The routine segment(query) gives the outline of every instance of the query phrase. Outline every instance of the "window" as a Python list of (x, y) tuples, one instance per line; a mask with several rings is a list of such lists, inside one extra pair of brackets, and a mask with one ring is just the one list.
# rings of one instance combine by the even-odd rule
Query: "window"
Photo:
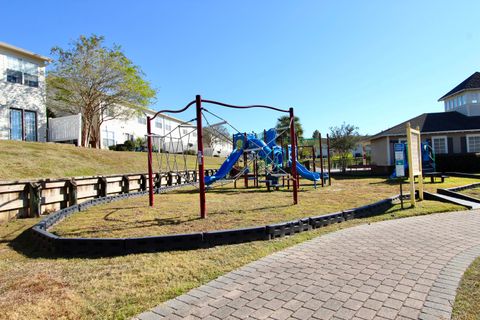
[(182, 134), (185, 135), (189, 132), (188, 131), (187, 129), (182, 129)]
[(138, 123), (141, 124), (146, 125), (146, 121), (147, 121), (145, 117), (138, 117)]
[(170, 131), (171, 129), (171, 125), (170, 124), (166, 124), (165, 128), (166, 126), (166, 130)]
[(480, 152), (480, 135), (468, 135), (467, 138), (467, 152)]
[(478, 104), (478, 97), (477, 93), (472, 93), (471, 98), (472, 96), (472, 98), (471, 102), (476, 104), (477, 102)]
[(108, 131), (106, 127), (102, 132), (102, 138), (103, 146), (105, 147), (109, 147), (115, 145), (115, 138), (114, 131)]
[(446, 136), (441, 136), (443, 137), (432, 137), (432, 142), (433, 150), (434, 154), (444, 154), (448, 153), (448, 149), (447, 138)]
[(467, 101), (466, 96), (467, 95), (463, 95), (461, 96), (462, 104), (463, 105), (467, 104), (466, 103), (466, 99)]
[(32, 111), (23, 110), (17, 109), (10, 109), (10, 139), (14, 140), (37, 141), (37, 117), (36, 112)]
[(37, 128), (36, 113), (31, 111), (25, 111), (24, 113), (25, 121), (24, 119), (25, 131), (25, 140), (28, 141), (36, 141), (37, 139)]
[(7, 81), (13, 83), (17, 83), (22, 84), (23, 80), (23, 76), (22, 72), (13, 70), (11, 69), (7, 69)]
[(157, 118), (155, 121), (155, 126), (156, 128), (160, 128), (161, 130), (162, 126), (162, 120), (161, 118)]
[(125, 137), (125, 141), (133, 141), (134, 139), (134, 138), (133, 134), (125, 133), (124, 132)]
[(11, 57), (7, 57), (7, 81), (13, 83), (23, 84), (32, 87), (38, 87), (38, 76), (39, 70), (38, 65), (17, 58)]
[(22, 110), (15, 109), (11, 109), (10, 112), (10, 139), (13, 140), (23, 140), (23, 127), (22, 114)]

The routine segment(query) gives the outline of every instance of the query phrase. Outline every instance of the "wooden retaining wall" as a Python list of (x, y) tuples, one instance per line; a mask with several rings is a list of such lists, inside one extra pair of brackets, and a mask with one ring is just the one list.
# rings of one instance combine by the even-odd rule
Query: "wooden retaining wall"
[[(111, 175), (38, 180), (34, 181), (6, 181), (0, 182), (0, 223), (19, 217), (34, 217), (52, 212), (96, 198), (147, 190), (147, 173), (134, 173), (133, 174)], [(190, 181), (196, 181), (198, 177), (196, 170), (191, 170), (182, 174), (168, 173), (156, 174), (154, 178), (155, 188), (180, 185)], [(213, 175), (217, 170), (206, 170), (206, 175)]]

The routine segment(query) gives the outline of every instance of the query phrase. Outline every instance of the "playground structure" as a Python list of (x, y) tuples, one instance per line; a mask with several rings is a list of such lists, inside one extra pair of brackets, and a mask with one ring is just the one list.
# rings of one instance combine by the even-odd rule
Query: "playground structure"
[[(200, 218), (207, 218), (206, 199), (207, 188), (212, 188), (214, 184), (228, 183), (236, 180), (243, 176), (247, 188), (248, 184), (250, 163), (253, 167), (255, 184), (258, 188), (260, 164), (263, 164), (263, 169), (265, 173), (265, 182), (268, 189), (280, 187), (279, 179), (281, 178), (283, 183), (287, 181), (289, 188), (292, 181), (293, 189), (292, 196), (294, 205), (298, 203), (299, 176), (317, 182), (326, 177), (326, 173), (311, 172), (298, 162), (298, 146), (296, 138), (291, 139), (290, 144), (284, 149), (283, 142), (283, 134), (289, 132), (290, 137), (296, 137), (294, 124), (294, 108), (282, 109), (276, 107), (261, 105), (237, 106), (211, 100), (206, 100), (197, 95), (195, 99), (179, 110), (161, 110), (152, 117), (147, 117), (148, 174), (149, 205), (153, 207), (155, 187), (153, 175), (153, 160), (154, 140), (157, 153), (164, 149), (173, 155), (165, 154), (167, 168), (178, 173), (187, 172), (185, 157), (186, 153), (196, 152), (196, 166), (199, 170), (192, 176), (187, 174), (180, 178), (186, 183), (182, 185), (190, 185), (198, 188), (200, 199)], [(265, 130), (262, 139), (255, 134), (242, 133), (225, 120), (205, 108), (205, 105), (213, 105), (236, 109), (249, 109), (260, 108), (288, 114), (290, 119), (289, 127), (278, 129)], [(203, 134), (203, 118), (207, 125), (221, 137), (225, 134), (214, 129), (219, 125), (227, 124), (237, 132), (233, 136), (233, 151), (217, 171), (211, 175), (205, 176)], [(163, 136), (153, 135), (151, 129), (152, 121), (161, 113), (181, 113), (193, 106), (196, 110), (196, 118), (181, 124)], [(229, 180), (226, 179), (243, 154), (243, 168)], [(192, 149), (192, 144), (185, 142), (183, 138), (196, 132), (197, 150)], [(207, 113), (221, 120), (219, 124), (211, 124), (206, 116)], [(182, 171), (177, 160), (176, 154), (184, 154), (184, 167)], [(178, 129), (178, 135), (174, 138), (172, 133)], [(277, 140), (282, 141), (282, 146), (277, 145)], [(169, 157), (174, 157), (172, 165)], [(159, 170), (163, 169), (161, 160)]]

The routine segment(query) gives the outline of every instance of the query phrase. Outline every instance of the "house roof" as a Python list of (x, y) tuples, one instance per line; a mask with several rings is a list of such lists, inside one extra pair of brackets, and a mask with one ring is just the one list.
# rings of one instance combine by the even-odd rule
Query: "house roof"
[(419, 127), (422, 133), (450, 132), (469, 131), (476, 130), (480, 131), (480, 116), (467, 116), (456, 111), (452, 111), (450, 112), (425, 113), (397, 125), (374, 135), (369, 139), (372, 140), (388, 136), (402, 136), (406, 135), (406, 125), (409, 121), (412, 128)]
[(50, 58), (40, 55), (12, 45), (2, 42), (0, 42), (0, 48), (3, 49), (25, 56), (32, 59), (38, 60), (43, 62), (47, 62), (47, 63), (52, 61)]
[[(188, 122), (188, 120), (184, 120), (177, 118), (165, 113), (162, 113), (158, 115), (158, 117), (162, 117), (166, 118), (170, 120), (176, 121), (181, 123), (186, 122)], [(147, 109), (146, 111), (145, 109), (145, 113), (147, 113), (152, 116), (156, 114), (159, 111), (151, 109)]]
[(455, 94), (466, 90), (479, 89), (480, 89), (480, 72), (473, 73), (473, 74), (458, 85), (443, 96), (442, 97), (438, 99), (438, 101), (442, 101), (446, 98)]

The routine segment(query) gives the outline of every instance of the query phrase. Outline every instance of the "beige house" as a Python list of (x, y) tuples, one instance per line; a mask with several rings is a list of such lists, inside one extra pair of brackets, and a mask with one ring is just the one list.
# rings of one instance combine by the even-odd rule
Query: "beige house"
[(45, 67), (51, 59), (5, 43), (0, 42), (0, 139), (4, 140), (47, 141), (47, 123), (45, 99)]
[(480, 73), (476, 72), (439, 99), (444, 102), (445, 111), (436, 113), (425, 113), (414, 118), (408, 120), (370, 137), (371, 151), (371, 161), (378, 172), (388, 173), (392, 170), (394, 162), (394, 143), (406, 141), (406, 125), (408, 121), (413, 128), (419, 127), (422, 134), (422, 140), (429, 143), (435, 154), (449, 155), (475, 153), (480, 153)]

